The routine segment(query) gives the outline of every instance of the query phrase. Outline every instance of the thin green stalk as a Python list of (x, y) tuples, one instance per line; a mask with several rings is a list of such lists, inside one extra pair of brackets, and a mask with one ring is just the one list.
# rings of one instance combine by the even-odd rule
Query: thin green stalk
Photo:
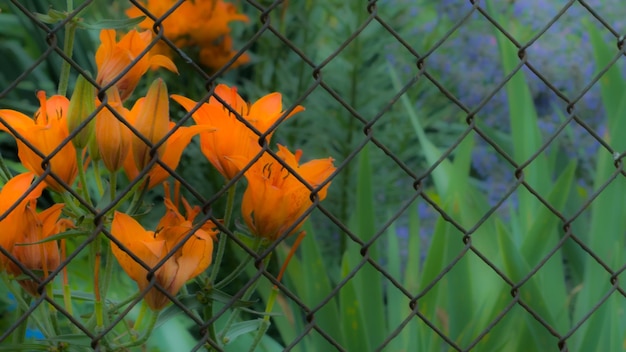
[[(126, 212), (127, 214), (132, 215), (136, 213), (139, 209), (142, 203), (141, 201), (146, 192), (148, 188), (148, 180), (143, 181), (145, 182), (140, 182), (136, 184), (133, 188), (130, 193), (132, 194), (132, 199), (130, 204)], [(126, 201), (128, 194), (120, 201), (120, 205)]]
[[(64, 42), (64, 46), (63, 51), (68, 57), (72, 57), (74, 41), (75, 37), (76, 25), (75, 21), (72, 19), (66, 24)], [(61, 70), (58, 89), (58, 94), (62, 96), (66, 95), (69, 82), (70, 70), (70, 65), (68, 61), (63, 60)], [(73, 9), (73, 0), (67, 0), (67, 14), (71, 13)]]
[[(142, 292), (138, 291), (136, 293), (130, 296), (124, 300), (117, 303), (117, 304), (113, 305), (107, 309), (107, 312), (112, 313), (116, 313), (120, 308), (125, 306), (136, 299), (140, 294)], [(91, 330), (94, 326), (96, 318), (94, 313), (85, 324), (86, 327)]]
[(99, 161), (94, 160), (92, 163), (93, 167), (93, 171), (95, 176), (95, 180), (99, 195), (101, 196), (104, 194), (104, 190), (101, 179), (101, 175), (99, 165)]
[[(211, 318), (213, 315), (213, 300), (209, 299), (204, 308), (204, 316), (207, 317)], [(215, 330), (215, 324), (212, 323), (208, 325), (209, 338), (214, 341), (217, 342), (217, 337)]]
[[(71, 315), (73, 315), (72, 299), (70, 285), (69, 287), (68, 273), (67, 266), (62, 271), (62, 277), (63, 297), (64, 305), (67, 312)], [(66, 256), (67, 244), (65, 239), (63, 239), (60, 244), (61, 246), (61, 257), (62, 261), (66, 261)], [(74, 325), (71, 326), (75, 327)]]
[[(254, 351), (262, 339), (271, 324), (270, 320), (270, 316), (274, 306), (277, 297), (279, 292), (278, 287), (274, 285), (270, 294), (267, 301), (265, 312), (263, 319), (251, 346), (249, 351), (252, 352)], [(292, 257), (302, 241), (305, 235), (305, 231), (299, 232), (299, 234), (289, 253), (285, 259), (283, 264), (277, 277), (276, 276), (277, 281), (281, 281), (282, 277), (286, 270)]]
[(277, 287), (273, 286), (269, 297), (267, 303), (265, 311), (265, 315), (262, 322), (258, 329), (252, 344), (248, 352), (253, 352), (256, 348), (262, 339), (271, 324), (270, 319), (271, 313), (277, 297), (279, 291)]
[[(8, 288), (9, 291), (13, 296), (17, 303), (17, 307), (19, 307), (24, 312), (29, 309), (29, 303), (24, 300), (22, 296), (22, 290), (16, 288), (11, 281), (5, 271), (0, 274), (0, 278), (2, 278), (2, 281), (5, 288)], [(50, 330), (46, 328), (40, 320), (35, 318), (36, 319), (32, 319), (44, 336), (50, 336), (49, 333)]]
[(63, 192), (62, 191), (61, 196), (63, 199), (65, 205), (73, 214), (76, 218), (78, 218), (84, 214), (83, 210), (77, 205), (69, 192)]
[(84, 160), (82, 151), (77, 149), (78, 170), (79, 179), (81, 184), (81, 194), (89, 205), (91, 205), (92, 204), (91, 199), (89, 194), (89, 190), (83, 166)]
[[(266, 316), (261, 323), (253, 341), (250, 347), (249, 352), (254, 352), (271, 324), (269, 320), (269, 316)], [(265, 318), (268, 318), (267, 321)]]
[[(214, 288), (219, 289), (227, 285), (231, 282), (244, 271), (246, 265), (250, 263), (252, 259), (252, 256), (246, 256), (244, 260), (240, 261), (237, 267), (232, 271), (224, 278), (213, 286)], [(254, 251), (257, 253), (263, 241), (263, 238), (257, 236), (254, 245)]]
[[(131, 347), (139, 346), (145, 343), (151, 335), (151, 334), (158, 319), (159, 314), (156, 312), (150, 311), (151, 317), (147, 327), (144, 333), (140, 338), (133, 341), (129, 343), (118, 346), (117, 350), (126, 350)], [(135, 323), (132, 330), (136, 331), (144, 318), (145, 314), (149, 311), (147, 304), (144, 299), (142, 303), (139, 314)]]
[(69, 285), (64, 283), (63, 288), (63, 295), (64, 305), (67, 312), (71, 315), (73, 315), (73, 311), (71, 297), (71, 290)]
[[(28, 319), (24, 320), (12, 334), (12, 342), (14, 345), (18, 345), (22, 344), (25, 340), (25, 334), (27, 329), (28, 323)], [(17, 305), (15, 312), (15, 321), (18, 321), (24, 313), (26, 311), (20, 306), (22, 305)]]
[[(226, 343), (229, 341), (224, 341), (224, 338), (233, 324), (238, 318), (241, 311), (240, 309), (235, 309), (228, 319), (221, 333), (219, 334), (218, 338), (222, 343)], [(241, 300), (245, 301), (250, 299), (250, 298), (255, 291), (259, 281), (263, 277), (261, 276), (251, 284), (241, 297)], [(263, 261), (263, 267), (266, 268), (271, 258), (271, 252)]]
[(116, 195), (117, 172), (113, 171), (114, 172), (110, 172), (110, 176), (109, 180), (110, 184), (109, 183), (110, 193), (110, 200), (111, 202), (115, 199)]
[[(217, 277), (221, 264), (226, 247), (228, 236), (221, 232), (219, 240), (217, 252), (215, 260), (213, 263), (213, 269), (210, 275), (210, 282), (214, 283)], [(227, 190), (227, 198), (226, 211), (224, 219), (224, 227), (229, 228), (234, 206), (234, 202), (236, 190), (236, 184), (234, 184)]]
[[(50, 320), (51, 325), (56, 336), (60, 335), (61, 331), (58, 325), (58, 321), (57, 312), (55, 308), (52, 304), (48, 304), (48, 313), (47, 315)], [(49, 284), (45, 286), (48, 297), (53, 298), (54, 296), (53, 289), (51, 284)]]
[[(106, 297), (110, 284), (112, 275), (113, 261), (113, 256), (111, 248), (108, 248), (106, 251), (105, 265), (104, 272), (102, 278), (103, 278), (101, 286), (102, 290), (101, 293), (101, 297), (102, 301), (106, 303)], [(108, 246), (110, 247), (110, 242)]]
[(140, 307), (140, 311), (135, 322), (133, 326), (133, 331), (138, 331), (145, 315), (148, 310), (148, 306), (145, 300), (142, 300), (141, 306)]
[(101, 256), (101, 249), (102, 245), (100, 235), (99, 233), (93, 244), (94, 268), (94, 288), (95, 304), (94, 313), (96, 317), (96, 327), (98, 331), (104, 328), (104, 314), (102, 301), (101, 296), (100, 274)]

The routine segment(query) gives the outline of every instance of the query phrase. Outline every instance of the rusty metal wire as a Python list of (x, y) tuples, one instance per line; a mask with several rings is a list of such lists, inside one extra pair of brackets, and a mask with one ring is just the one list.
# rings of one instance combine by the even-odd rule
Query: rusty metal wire
[[(282, 1), (275, 1), (267, 6), (253, 0), (244, 1), (257, 11), (258, 28), (241, 49), (223, 68), (209, 74), (164, 35), (163, 20), (177, 9), (185, 0), (179, 0), (161, 19), (150, 13), (138, 0), (129, 0), (131, 6), (135, 6), (155, 22), (153, 41), (117, 78), (105, 86), (98, 87), (99, 95), (117, 82), (158, 42), (163, 42), (185, 61), (203, 82), (207, 92), (199, 102), (206, 102), (211, 96), (221, 101), (213, 92), (218, 78), (263, 35), (275, 37), (303, 61), (313, 81), (276, 122), (264, 133), (259, 132), (231, 107), (231, 112), (259, 136), (259, 144), (289, 171), (294, 172), (269, 149), (267, 138), (289, 114), (315, 91), (324, 91), (344, 109), (344, 113), (359, 124), (363, 135), (326, 183), (314, 188), (296, 174), (297, 178), (309, 188), (313, 205), (298, 221), (302, 221), (315, 209), (344, 234), (347, 241), (360, 249), (361, 259), (333, 289), (329, 295), (315, 306), (309, 306), (286, 285), (277, 280), (274, 271), (265, 265), (265, 260), (298, 224), (294, 225), (262, 253), (257, 253), (230, 230), (222, 225), (211, 209), (243, 175), (244, 169), (220, 190), (211, 195), (201, 194), (195, 190), (194, 186), (156, 157), (155, 151), (181, 126), (191, 117), (195, 109), (186, 114), (165, 138), (153, 145), (105, 101), (98, 109), (108, 109), (143, 142), (152, 147), (150, 164), (109, 203), (98, 209), (91, 205), (52, 171), (49, 162), (78, 131), (72, 135), (49, 155), (44, 155), (3, 120), (0, 120), (19, 140), (43, 158), (42, 167), (45, 171), (37, 182), (50, 175), (90, 212), (95, 228), (47, 278), (40, 278), (1, 246), (0, 253), (8, 258), (27, 276), (36, 282), (40, 296), (33, 301), (30, 308), (5, 331), (0, 334), (0, 342), (7, 338), (38, 306), (47, 302), (89, 339), (92, 348), (100, 351), (102, 340), (133, 308), (151, 288), (155, 287), (169, 298), (196, 326), (202, 336), (193, 350), (200, 350), (207, 345), (219, 350), (219, 344), (211, 339), (207, 329), (241, 299), (261, 276), (277, 287), (281, 294), (298, 308), (306, 323), (302, 331), (291, 341), (285, 341), (286, 350), (296, 347), (308, 334), (318, 334), (339, 351), (348, 350), (316, 323), (315, 315), (334, 298), (359, 271), (368, 266), (380, 273), (388, 285), (392, 285), (409, 300), (409, 313), (377, 349), (382, 351), (412, 321), (417, 319), (430, 328), (454, 351), (470, 351), (515, 307), (521, 307), (546, 330), (558, 340), (558, 350), (567, 352), (569, 339), (609, 297), (617, 292), (626, 298), (626, 293), (618, 284), (617, 276), (626, 270), (626, 265), (617, 271), (613, 269), (572, 231), (571, 225), (610, 184), (621, 175), (626, 175), (621, 158), (617, 158), (613, 175), (589, 197), (579, 210), (569, 217), (556, 208), (525, 179), (525, 169), (552, 144), (567, 125), (574, 123), (583, 129), (611, 154), (618, 153), (576, 113), (576, 104), (626, 51), (622, 36), (583, 0), (571, 0), (542, 28), (527, 42), (520, 42), (489, 14), (479, 1), (470, 0), (471, 9), (430, 48), (421, 54), (397, 31), (379, 11), (383, 4), (374, 0), (361, 4), (367, 15), (352, 33), (326, 58), (316, 61), (299, 48), (270, 21), (270, 14), (281, 6)], [(156, 283), (155, 273), (193, 234), (192, 230), (156, 267), (150, 267), (115, 238), (104, 226), (104, 218), (147, 174), (150, 168), (157, 164), (166, 169), (203, 208), (201, 223), (212, 220), (230, 240), (252, 258), (257, 270), (209, 321), (204, 321), (195, 309), (191, 309)], [(92, 331), (51, 297), (45, 288), (101, 234), (149, 271), (150, 285), (100, 331)], [(412, 191), (404, 198), (400, 208), (376, 230), (371, 240), (365, 242), (325, 205), (320, 203), (317, 193), (330, 181), (355, 163), (355, 158), (368, 145), (374, 145), (412, 181)], [(370, 118), (362, 114), (324, 78), (324, 68), (336, 59), (366, 28), (377, 25), (411, 54), (418, 71), (388, 102), (381, 110)], [(418, 199), (426, 203), (462, 234), (463, 250), (427, 285), (418, 293), (405, 287), (370, 253), (370, 249), (397, 219)], [(445, 150), (439, 160), (424, 170), (415, 170), (398, 157), (385, 143), (374, 135), (377, 124), (403, 95), (419, 82), (427, 82), (435, 87), (455, 106), (465, 114), (466, 127), (455, 141)], [(458, 31), (462, 31), (469, 18), (477, 15), (492, 24), (517, 48), (519, 60), (515, 69), (498, 82), (492, 92), (474, 107), (466, 106), (428, 70), (428, 61), (432, 54)], [(548, 89), (566, 104), (567, 118), (530, 158), (521, 163), (517, 162), (476, 123), (477, 119), (488, 102), (524, 67), (540, 79)], [(516, 179), (501, 199), (470, 228), (464, 226), (450, 215), (426, 192), (425, 185), (435, 169), (455, 151), (463, 140), (472, 135), (478, 136), (509, 164)], [(419, 302), (468, 254), (475, 255), (507, 284), (511, 296), (510, 301), (469, 345), (460, 346), (439, 326), (418, 311)], [(579, 4), (613, 36), (619, 49), (613, 60), (597, 74), (576, 97), (567, 97), (534, 65), (526, 50), (552, 27), (575, 4)], [(558, 243), (547, 253), (520, 280), (513, 280), (473, 244), (472, 236), (514, 192), (521, 188), (529, 192), (562, 223), (562, 236)], [(548, 323), (521, 295), (522, 288), (568, 241), (572, 241), (606, 271), (611, 287), (593, 309), (567, 331), (559, 331)], [(11, 5), (38, 27), (48, 46), (36, 61), (0, 93), (1, 101), (46, 60), (53, 57), (61, 57), (80, 75), (85, 76), (93, 85), (97, 85), (84, 68), (62, 52), (58, 37), (64, 26), (95, 0), (88, 0), (68, 15), (67, 19), (51, 27), (38, 19), (30, 8), (21, 1), (11, 0)], [(95, 111), (80, 127), (84, 127), (97, 115)], [(15, 207), (10, 207), (0, 218), (4, 219)]]

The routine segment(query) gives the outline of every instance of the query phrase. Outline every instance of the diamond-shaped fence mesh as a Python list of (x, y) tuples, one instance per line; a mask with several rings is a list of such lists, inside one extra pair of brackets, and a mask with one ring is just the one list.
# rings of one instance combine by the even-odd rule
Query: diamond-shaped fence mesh
[[(621, 72), (625, 47), (618, 28), (626, 9), (620, 2), (564, 1), (230, 1), (21, 1), (11, 0), (0, 5), (0, 119), (2, 162), (0, 266), (2, 272), (0, 345), (6, 350), (140, 350), (449, 351), (614, 351), (626, 349), (625, 291), (619, 279), (626, 265), (623, 151), (625, 84)], [(75, 145), (83, 132), (89, 132), (90, 142)], [(87, 109), (78, 122), (69, 120), (81, 109)], [(81, 94), (78, 79), (87, 87)]]

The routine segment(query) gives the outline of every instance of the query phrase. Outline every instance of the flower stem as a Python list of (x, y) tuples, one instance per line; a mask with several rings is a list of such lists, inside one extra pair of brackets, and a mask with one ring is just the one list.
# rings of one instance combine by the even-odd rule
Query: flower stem
[[(62, 271), (63, 293), (63, 299), (65, 308), (67, 312), (71, 315), (73, 315), (72, 301), (71, 298), (71, 291), (68, 278), (67, 266), (65, 266)], [(60, 242), (61, 252), (61, 261), (65, 263), (66, 257), (66, 253), (67, 249), (66, 244), (66, 240), (62, 239)]]
[(148, 310), (148, 306), (144, 299), (142, 302), (139, 313), (135, 322), (133, 326), (133, 331), (138, 331), (145, 315)]
[[(50, 320), (51, 324), (51, 325), (56, 336), (60, 335), (61, 333), (58, 323), (57, 311), (55, 307), (51, 304), (48, 304), (48, 313), (47, 315)], [(45, 286), (45, 287), (48, 297), (53, 298), (54, 296), (52, 284), (49, 284)]]
[(104, 328), (104, 317), (103, 306), (101, 296), (100, 274), (101, 254), (101, 249), (102, 245), (100, 235), (99, 233), (93, 244), (94, 266), (94, 287), (95, 305), (96, 327), (98, 331)]
[[(118, 346), (117, 350), (126, 350), (130, 347), (138, 346), (146, 342), (151, 335), (159, 316), (158, 312), (150, 311), (151, 317), (147, 327), (145, 331), (139, 339), (133, 339), (133, 341), (129, 343)], [(149, 311), (147, 303), (143, 300), (138, 317), (133, 327), (133, 330), (136, 331), (139, 329), (140, 325), (146, 314)]]
[[(204, 308), (204, 316), (209, 318), (210, 319), (213, 315), (213, 300), (211, 299), (210, 298)], [(217, 336), (215, 331), (215, 327), (213, 323), (212, 323), (208, 325), (209, 338), (217, 343)]]
[(84, 163), (83, 154), (81, 150), (77, 150), (76, 153), (77, 153), (78, 167), (79, 180), (80, 180), (82, 194), (86, 202), (90, 205), (92, 204), (91, 199), (89, 194), (89, 190), (88, 185), (86, 179), (85, 172), (83, 164)]
[(78, 218), (84, 214), (83, 210), (78, 206), (76, 204), (70, 193), (66, 191), (66, 192), (61, 193), (61, 197), (63, 198), (64, 203), (69, 209), (73, 214), (74, 217)]
[[(230, 341), (225, 341), (225, 336), (233, 324), (238, 318), (240, 313), (240, 309), (236, 309), (230, 316), (225, 324), (223, 329), (217, 338), (221, 341), (216, 341), (219, 343), (227, 343)], [(244, 301), (249, 300), (252, 295), (256, 289), (259, 281), (262, 277), (259, 277), (248, 287), (240, 299)], [(267, 257), (263, 259), (263, 268), (266, 268), (268, 264), (271, 259), (271, 252)]]
[(95, 175), (95, 180), (99, 195), (101, 196), (104, 194), (104, 190), (101, 179), (101, 175), (99, 165), (99, 161), (94, 160), (92, 164), (93, 166), (93, 171)]
[(101, 287), (102, 289), (101, 297), (102, 301), (106, 303), (106, 297), (109, 286), (111, 281), (113, 264), (112, 266), (113, 259), (112, 250), (109, 248), (105, 248), (106, 252), (105, 263), (103, 278)]
[(260, 342), (267, 331), (270, 325), (269, 316), (266, 316), (261, 322), (259, 328), (255, 337), (249, 349), (249, 352), (253, 352), (256, 348)]
[[(256, 348), (267, 331), (270, 325), (270, 316), (272, 312), (275, 302), (279, 292), (277, 285), (273, 285), (272, 290), (268, 298), (265, 311), (265, 315), (263, 319), (251, 346), (249, 350), (251, 352), (253, 352)], [(283, 264), (277, 277), (277, 281), (281, 281), (282, 278), (290, 261), (303, 239), (306, 234), (306, 231), (301, 231), (296, 239), (287, 256)]]
[[(142, 200), (148, 188), (148, 182), (140, 182), (135, 185), (132, 189), (130, 193), (132, 194), (132, 199), (126, 211), (126, 214), (133, 215), (137, 213), (142, 204)], [(124, 203), (128, 197), (128, 193), (120, 202), (120, 204)]]
[[(74, 40), (76, 28), (76, 22), (72, 19), (66, 23), (63, 52), (69, 57), (72, 58)], [(62, 96), (66, 96), (69, 81), (70, 71), (70, 65), (68, 61), (63, 60), (61, 70), (58, 89), (58, 94)], [(73, 8), (73, 0), (67, 0), (67, 8), (66, 10), (68, 14), (72, 12)]]
[[(225, 277), (220, 281), (213, 286), (214, 288), (219, 289), (227, 285), (235, 279), (238, 275), (242, 273), (245, 268), (247, 264), (249, 264), (253, 257), (248, 255), (242, 260), (241, 260), (237, 267), (232, 271)], [(263, 240), (264, 239), (260, 237), (256, 237), (253, 250), (258, 253), (258, 251)]]
[[(17, 346), (23, 344), (25, 339), (25, 334), (27, 329), (28, 323), (28, 319), (21, 323), (17, 329), (12, 333), (12, 343)], [(21, 318), (25, 311), (20, 304), (16, 306), (15, 313), (15, 321), (17, 321)]]
[[(210, 275), (210, 281), (212, 284), (216, 280), (221, 264), (226, 247), (228, 236), (222, 232), (220, 234), (216, 256), (216, 257), (212, 265), (213, 269)], [(234, 184), (227, 190), (227, 197), (226, 212), (224, 218), (224, 227), (229, 228), (234, 206), (234, 202), (236, 190), (236, 184)]]
[[(7, 288), (17, 302), (17, 306), (24, 312), (30, 308), (30, 304), (22, 296), (23, 291), (15, 287), (6, 273), (7, 272), (0, 272), (0, 277), (2, 280), (3, 287)], [(37, 326), (44, 336), (50, 336), (49, 333), (50, 330), (44, 324), (42, 319), (38, 319), (38, 315), (36, 314), (30, 316), (35, 318), (28, 321), (33, 321)], [(28, 324), (25, 321), (24, 324)]]
[(115, 199), (116, 195), (117, 172), (115, 171), (111, 172), (110, 171), (110, 176), (109, 180), (110, 184), (109, 183), (110, 193), (110, 200), (111, 202)]

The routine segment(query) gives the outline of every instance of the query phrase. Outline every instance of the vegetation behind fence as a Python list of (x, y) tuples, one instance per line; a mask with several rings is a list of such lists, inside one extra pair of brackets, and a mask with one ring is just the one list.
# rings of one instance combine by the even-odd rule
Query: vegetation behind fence
[(624, 158), (626, 122), (623, 21), (626, 7), (616, 1), (430, 1), (298, 1), (146, 0), (8, 1), (0, 4), (0, 278), (0, 351), (286, 350), (303, 351), (617, 351), (625, 349), (624, 288), (619, 279), (626, 266)]

